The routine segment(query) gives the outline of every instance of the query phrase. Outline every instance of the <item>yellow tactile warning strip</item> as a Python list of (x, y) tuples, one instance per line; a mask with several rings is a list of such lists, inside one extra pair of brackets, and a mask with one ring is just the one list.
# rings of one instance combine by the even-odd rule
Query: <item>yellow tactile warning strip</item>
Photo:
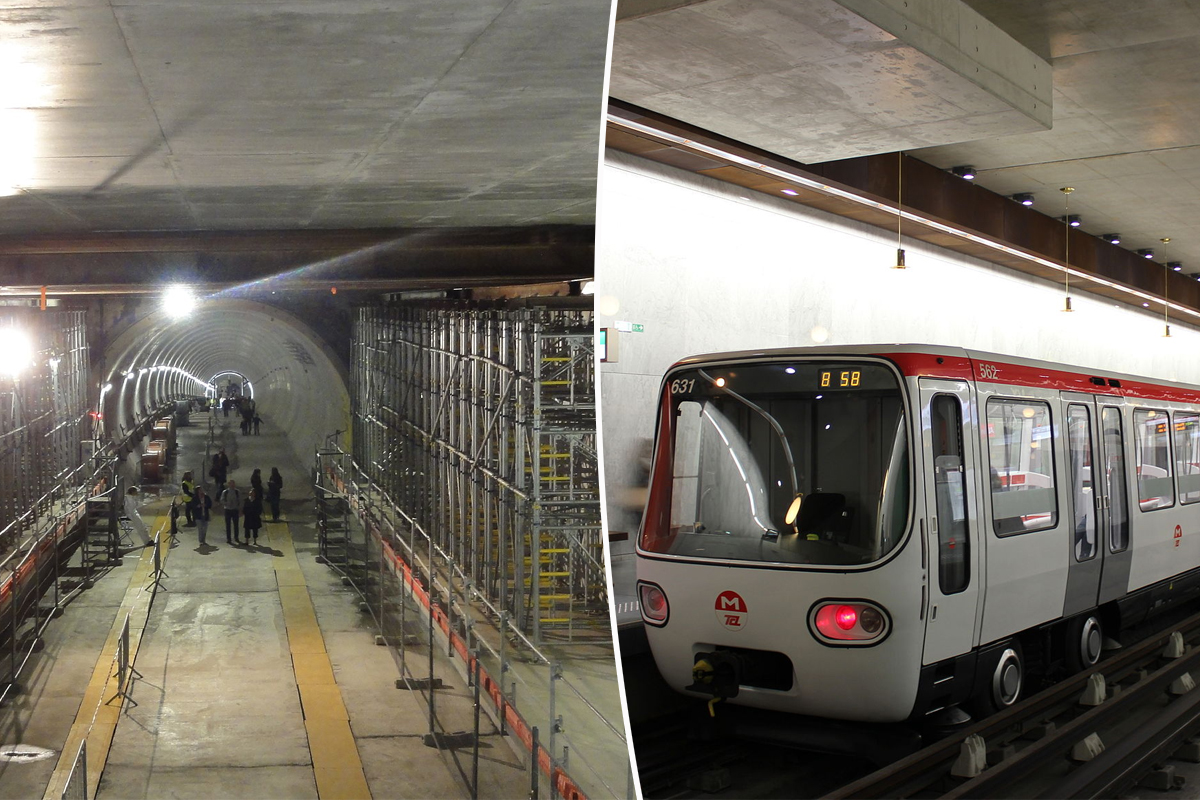
[(297, 685), (299, 691), (319, 798), (323, 800), (367, 800), (371, 797), (339, 687), (336, 682), (304, 577), (295, 553), (289, 527), (286, 523), (267, 528), (271, 545), (283, 554), (275, 560), (275, 570)]
[[(87, 764), (87, 797), (95, 797), (124, 703), (124, 698), (114, 702), (120, 688), (115, 666), (117, 650), (126, 615), (130, 621), (129, 661), (134, 662), (154, 597), (153, 580), (153, 546), (143, 549), (110, 632), (102, 649), (71, 729), (45, 793), (44, 800), (60, 800), (81, 742), (88, 741)], [(168, 517), (162, 514), (156, 521), (154, 529), (166, 542)], [(169, 555), (169, 547), (162, 547), (163, 564)]]

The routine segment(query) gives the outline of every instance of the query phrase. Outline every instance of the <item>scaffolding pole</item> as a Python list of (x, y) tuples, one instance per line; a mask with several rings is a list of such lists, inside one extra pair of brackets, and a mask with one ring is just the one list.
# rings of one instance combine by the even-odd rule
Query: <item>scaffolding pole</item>
[(576, 305), (515, 307), (398, 303), (357, 309), (352, 346), (353, 458), (371, 480), (428, 533), (438, 550), (439, 567), (458, 574), (488, 606), (501, 610), (536, 641), (573, 641), (594, 632), (607, 637), (607, 608), (600, 517), (595, 415), (596, 393), (591, 309)]

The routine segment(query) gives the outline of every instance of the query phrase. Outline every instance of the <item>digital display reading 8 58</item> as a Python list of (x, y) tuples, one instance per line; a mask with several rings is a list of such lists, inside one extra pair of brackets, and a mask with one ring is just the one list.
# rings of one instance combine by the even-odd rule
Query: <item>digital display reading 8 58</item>
[(856, 388), (860, 386), (862, 377), (861, 370), (821, 370), (819, 374), (819, 388)]
[(781, 360), (771, 363), (743, 364), (715, 364), (672, 372), (667, 382), (666, 391), (675, 398), (716, 397), (735, 395), (760, 398), (781, 393), (797, 396), (807, 395), (815, 397), (840, 393), (867, 394), (879, 392), (896, 393), (898, 388), (896, 379), (887, 367), (880, 364), (860, 363), (816, 363), (799, 360)]

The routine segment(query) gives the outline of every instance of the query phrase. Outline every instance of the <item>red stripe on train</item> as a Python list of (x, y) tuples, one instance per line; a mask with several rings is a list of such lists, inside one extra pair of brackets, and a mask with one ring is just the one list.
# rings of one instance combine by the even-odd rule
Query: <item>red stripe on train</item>
[(1102, 377), (1107, 382), (1107, 376), (1081, 373), (1039, 366), (1030, 366), (997, 361), (973, 361), (965, 357), (945, 356), (923, 353), (883, 353), (878, 356), (893, 361), (905, 377), (929, 377), (956, 380), (971, 380), (981, 383), (1022, 386), (1046, 389), (1180, 403), (1200, 404), (1200, 389), (1159, 384), (1120, 377), (1120, 387), (1101, 386), (1092, 382), (1092, 377)]

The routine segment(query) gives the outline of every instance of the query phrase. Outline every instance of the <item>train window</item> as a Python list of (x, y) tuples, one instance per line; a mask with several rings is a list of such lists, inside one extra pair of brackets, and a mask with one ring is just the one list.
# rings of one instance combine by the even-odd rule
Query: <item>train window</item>
[(1058, 515), (1053, 454), (1052, 424), (1049, 405), (1043, 402), (993, 398), (987, 404), (987, 428), (993, 521), (995, 532), (1002, 536), (1049, 529), (1057, 525)]
[(1129, 524), (1127, 494), (1126, 467), (1124, 452), (1122, 420), (1120, 409), (1113, 407), (1105, 407), (1102, 412), (1103, 447), (1105, 466), (1105, 489), (1108, 500), (1109, 547), (1111, 552), (1120, 552), (1128, 548), (1129, 540)]
[(1096, 507), (1093, 483), (1093, 467), (1090, 411), (1086, 406), (1073, 404), (1068, 406), (1067, 438), (1070, 472), (1072, 502), (1074, 517), (1074, 554), (1076, 561), (1091, 560), (1097, 552), (1096, 531)]
[(663, 387), (664, 416), (660, 420), (648, 510), (640, 545), (648, 551), (696, 558), (819, 565), (864, 565), (885, 557), (901, 541), (909, 525), (910, 484), (908, 430), (899, 380), (889, 368), (872, 362), (810, 362), (793, 360), (753, 364), (711, 364), (672, 372)]
[(1174, 440), (1176, 472), (1180, 502), (1185, 505), (1200, 501), (1200, 415), (1195, 412), (1178, 412), (1173, 415), (1173, 436)]
[(966, 478), (963, 453), (961, 408), (958, 399), (949, 395), (937, 395), (930, 401), (931, 436), (939, 550), (939, 583), (942, 594), (947, 595), (963, 591), (969, 585), (969, 526), (966, 504)]
[(1172, 482), (1169, 425), (1168, 413), (1160, 410), (1134, 409), (1133, 416), (1135, 443), (1135, 460), (1138, 490), (1139, 508), (1145, 512), (1174, 506), (1174, 487)]

